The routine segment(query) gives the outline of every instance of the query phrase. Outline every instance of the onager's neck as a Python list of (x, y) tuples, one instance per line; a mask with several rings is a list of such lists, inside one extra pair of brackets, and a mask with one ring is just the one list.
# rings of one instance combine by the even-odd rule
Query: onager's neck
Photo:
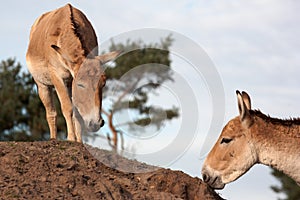
[(268, 120), (261, 118), (256, 117), (256, 125), (254, 125), (253, 130), (256, 133), (252, 136), (255, 137), (255, 144), (257, 152), (258, 158), (258, 162), (272, 167), (286, 174), (292, 178), (300, 185), (300, 125), (299, 121), (291, 120), (276, 120), (272, 121), (271, 118)]

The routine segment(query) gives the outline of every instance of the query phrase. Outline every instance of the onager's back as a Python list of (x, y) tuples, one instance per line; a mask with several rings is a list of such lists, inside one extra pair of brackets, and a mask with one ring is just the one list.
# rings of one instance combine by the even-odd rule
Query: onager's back
[(97, 131), (104, 123), (101, 117), (102, 87), (105, 85), (105, 76), (104, 71), (101, 65), (110, 60), (118, 56), (120, 52), (113, 52), (98, 56), (98, 47), (96, 34), (91, 24), (82, 12), (68, 4), (66, 6), (44, 14), (36, 20), (31, 29), (29, 46), (26, 57), (28, 68), (32, 75), (38, 87), (39, 95), (46, 109), (46, 115), (50, 131), (50, 138), (55, 139), (57, 134), (56, 125), (56, 111), (53, 102), (53, 88), (55, 88), (59, 98), (63, 114), (66, 120), (68, 135), (68, 140), (77, 141), (81, 142), (81, 133), (86, 129), (89, 131)]
[(249, 170), (254, 164), (259, 163), (276, 168), (288, 175), (300, 185), (300, 119), (283, 120), (269, 117), (257, 110), (251, 110), (251, 101), (249, 95), (245, 92), (241, 93), (237, 90), (238, 106), (240, 115), (229, 121), (223, 129), (219, 138), (207, 157), (203, 166), (202, 171), (203, 179), (212, 187), (216, 189), (222, 189), (228, 183), (237, 179)]
[[(93, 28), (90, 23), (82, 12), (76, 9), (69, 4), (68, 5), (53, 11), (44, 14), (36, 20), (32, 27), (30, 35), (30, 42), (27, 53), (28, 63), (32, 60), (43, 58), (42, 63), (48, 62), (53, 65), (57, 64), (57, 52), (53, 50), (52, 45), (56, 45), (68, 54), (68, 59), (73, 61), (72, 65), (67, 67), (72, 71), (76, 72), (85, 58), (91, 53), (90, 57), (98, 55), (98, 47), (97, 38)], [(43, 65), (43, 68), (47, 68), (47, 65)], [(33, 73), (37, 68), (33, 67)], [(60, 66), (55, 67), (59, 68)]]

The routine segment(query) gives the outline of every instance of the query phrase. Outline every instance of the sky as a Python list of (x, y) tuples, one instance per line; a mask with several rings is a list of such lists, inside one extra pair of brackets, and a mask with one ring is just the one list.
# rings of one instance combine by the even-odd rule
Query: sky
[[(142, 38), (152, 41), (151, 35), (158, 36), (173, 32), (177, 39), (171, 52), (173, 69), (181, 84), (166, 84), (164, 89), (166, 96), (155, 97), (162, 104), (166, 104), (170, 98), (181, 106), (184, 116), (165, 126), (165, 132), (171, 131), (176, 132), (176, 136), (169, 134), (156, 134), (160, 137), (149, 140), (141, 140), (139, 146), (133, 148), (142, 148), (148, 154), (158, 148), (164, 149), (161, 142), (171, 138), (170, 145), (183, 131), (189, 131), (191, 127), (187, 127), (189, 114), (199, 115), (197, 120), (192, 122), (195, 126), (188, 138), (191, 137), (182, 152), (168, 167), (181, 170), (193, 176), (201, 177), (200, 173), (203, 160), (203, 152), (207, 152), (212, 146), (211, 142), (207, 142), (207, 138), (213, 141), (219, 134), (222, 127), (230, 119), (238, 114), (235, 90), (245, 90), (250, 94), (254, 107), (274, 117), (285, 118), (300, 116), (300, 108), (299, 104), (300, 96), (298, 89), (300, 85), (300, 59), (298, 55), (300, 50), (300, 26), (299, 1), (291, 0), (255, 0), (201, 1), (197, 0), (179, 1), (140, 1), (136, 0), (130, 1), (73, 1), (69, 0), (71, 4), (83, 11), (92, 23), (98, 37), (101, 49), (107, 45), (112, 38), (121, 40), (129, 36), (131, 40)], [(43, 13), (65, 5), (68, 1), (21, 1), (11, 0), (1, 4), (0, 22), (1, 32), (0, 45), (0, 60), (15, 57), (23, 66), (26, 66), (25, 57), (28, 43), (30, 28), (36, 18)], [(227, 185), (224, 190), (218, 192), (226, 199), (258, 199), (268, 200), (278, 197), (271, 191), (270, 185), (279, 184), (270, 174), (269, 168), (262, 166), (255, 166), (245, 175), (236, 181)], [(219, 84), (219, 79), (222, 84), (218, 94), (224, 99), (224, 103), (213, 102), (215, 97), (214, 83)], [(211, 132), (210, 125), (215, 115), (222, 119), (220, 125), (216, 124)], [(211, 68), (199, 67), (196, 62), (198, 57), (208, 64)], [(184, 93), (179, 93), (185, 89), (190, 92), (191, 103)], [(215, 69), (217, 73), (212, 75), (208, 72), (214, 73), (210, 69)]]

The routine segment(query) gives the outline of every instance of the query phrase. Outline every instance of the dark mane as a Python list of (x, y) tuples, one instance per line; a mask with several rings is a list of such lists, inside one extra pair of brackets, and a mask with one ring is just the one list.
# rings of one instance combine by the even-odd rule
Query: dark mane
[(79, 40), (81, 44), (81, 46), (84, 51), (84, 55), (86, 56), (90, 53), (89, 52), (86, 46), (85, 47), (85, 43), (83, 37), (80, 33), (80, 27), (78, 23), (76, 21), (74, 17), (73, 11), (73, 7), (69, 4), (68, 4), (70, 11), (70, 16), (71, 24), (73, 28), (73, 31), (76, 36)]
[(260, 118), (264, 120), (264, 121), (269, 123), (281, 125), (286, 126), (296, 125), (300, 125), (300, 118), (296, 118), (284, 119), (273, 118), (268, 115), (263, 114), (260, 110), (250, 110), (250, 114)]

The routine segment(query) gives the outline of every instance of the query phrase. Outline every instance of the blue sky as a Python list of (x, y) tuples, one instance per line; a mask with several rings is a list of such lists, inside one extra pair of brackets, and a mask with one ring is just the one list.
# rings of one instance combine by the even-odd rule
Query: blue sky
[[(253, 106), (272, 116), (284, 118), (300, 116), (299, 102), (300, 98), (299, 88), (300, 84), (300, 59), (298, 55), (300, 50), (300, 29), (299, 25), (300, 19), (299, 12), (300, 2), (292, 0), (283, 1), (277, 0), (257, 0), (249, 1), (243, 0), (213, 1), (140, 1), (136, 0), (132, 1), (68, 1), (73, 5), (83, 11), (92, 23), (96, 31), (100, 45), (111, 38), (133, 30), (146, 28), (167, 29), (181, 34), (190, 39), (202, 47), (212, 61), (220, 76), (223, 84), (225, 97), (225, 114), (224, 124), (231, 118), (237, 115), (235, 89), (247, 90), (252, 98)], [(0, 25), (1, 29), (0, 48), (1, 60), (10, 57), (14, 57), (26, 67), (25, 58), (30, 28), (36, 18), (45, 12), (59, 7), (67, 3), (67, 1), (21, 1), (11, 0), (2, 4)], [(239, 199), (243, 194), (243, 199), (272, 199), (276, 197), (268, 187), (276, 182), (269, 174), (269, 169), (262, 166), (256, 166), (247, 174), (235, 182), (228, 185), (221, 193), (224, 198), (231, 199)], [(196, 136), (190, 147), (181, 158), (170, 167), (182, 170), (194, 176), (200, 176), (201, 161), (199, 157), (203, 142), (201, 137)], [(197, 77), (200, 81), (199, 91), (203, 91), (204, 95), (195, 94), (195, 99), (205, 99), (199, 102), (199, 108), (207, 111), (208, 117), (213, 107), (209, 102), (209, 92), (204, 79)], [(192, 78), (188, 77), (194, 90), (198, 90)], [(177, 59), (173, 66), (184, 66), (179, 64), (183, 59)], [(204, 133), (207, 127), (200, 127)], [(176, 59), (176, 55), (172, 55)]]

